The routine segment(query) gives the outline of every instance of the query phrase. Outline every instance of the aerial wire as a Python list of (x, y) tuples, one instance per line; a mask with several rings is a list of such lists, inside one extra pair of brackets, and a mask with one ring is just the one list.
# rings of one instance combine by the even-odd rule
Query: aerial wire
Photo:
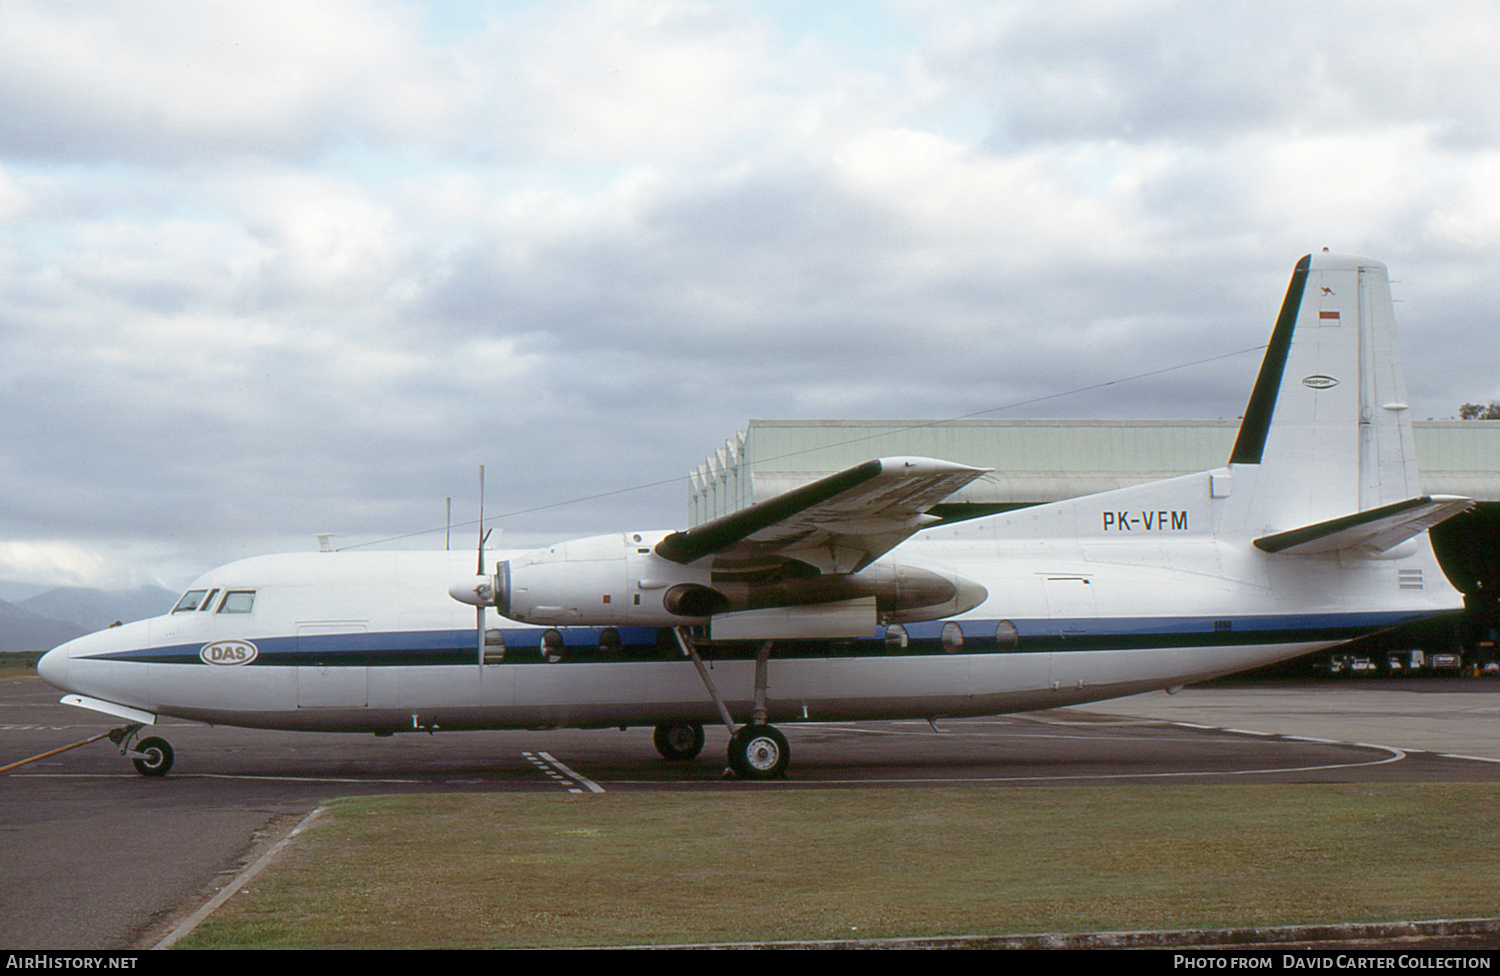
[[(761, 459), (762, 463), (782, 460), (832, 448), (938, 426), (1109, 387), (1115, 385), (1191, 368), (1265, 349), (1267, 344), (1262, 344), (1193, 361), (1030, 398), (943, 419), (920, 422)], [(680, 475), (655, 481), (571, 498), (487, 517), (492, 521), (519, 516), (673, 484), (682, 481), (688, 475)], [(436, 527), (341, 547), (336, 552), (403, 540), (442, 531), (445, 527)], [(476, 524), (473, 520), (447, 527), (465, 527)]]

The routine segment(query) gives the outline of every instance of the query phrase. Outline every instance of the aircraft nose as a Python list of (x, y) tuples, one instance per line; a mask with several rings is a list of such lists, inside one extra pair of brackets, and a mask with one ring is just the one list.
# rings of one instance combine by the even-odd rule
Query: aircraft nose
[(46, 682), (61, 690), (66, 690), (65, 685), (68, 670), (69, 654), (68, 646), (64, 644), (45, 653), (37, 663), (37, 673)]

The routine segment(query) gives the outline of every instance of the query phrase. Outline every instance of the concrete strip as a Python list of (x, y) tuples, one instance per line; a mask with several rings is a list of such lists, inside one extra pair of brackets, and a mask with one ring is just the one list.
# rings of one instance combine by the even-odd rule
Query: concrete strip
[(1190, 686), (1174, 695), (1157, 692), (1056, 710), (1060, 713), (1118, 716), (1303, 737), (1312, 741), (1377, 742), (1389, 747), (1500, 760), (1500, 680), (1480, 679), (1374, 679), (1291, 684)]
[(804, 949), (1104, 949), (1288, 947), (1319, 943), (1378, 942), (1443, 938), (1479, 938), (1488, 940), (1500, 936), (1500, 918), (1470, 919), (1206, 929), (1081, 933), (1049, 933), (1025, 935), (966, 935), (962, 936), (796, 942), (790, 941), (659, 946), (648, 945), (596, 947), (601, 948), (657, 949), (666, 948), (737, 949), (799, 948)]
[(155, 950), (170, 949), (176, 942), (190, 934), (219, 907), (268, 866), (294, 838), (304, 831), (327, 807), (320, 805), (309, 813), (283, 838), (234, 879), (204, 905), (190, 915), (168, 935), (151, 948)]

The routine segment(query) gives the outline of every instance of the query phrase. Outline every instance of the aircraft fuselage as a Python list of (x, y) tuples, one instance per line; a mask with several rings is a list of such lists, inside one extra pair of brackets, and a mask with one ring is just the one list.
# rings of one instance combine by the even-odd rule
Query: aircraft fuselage
[[(1099, 495), (1096, 531), (1088, 537), (1008, 539), (1007, 530), (1033, 528), (1050, 517), (1046, 507), (926, 531), (896, 551), (901, 563), (981, 582), (989, 597), (975, 609), (951, 618), (879, 627), (865, 638), (777, 640), (769, 670), (767, 718), (784, 722), (981, 715), (1055, 707), (1179, 685), (1298, 655), (1403, 623), (1454, 611), (1461, 605), (1423, 539), (1398, 558), (1275, 556), (1196, 528), (1195, 508), (1126, 509)], [(481, 663), (473, 611), (447, 598), (447, 585), (473, 567), (469, 552), (312, 553), (252, 558), (213, 570), (191, 588), (216, 593), (207, 609), (180, 611), (80, 638), (47, 655), (40, 671), (61, 689), (159, 714), (216, 724), (293, 730), (390, 732), (414, 730), (624, 726), (716, 720), (716, 711), (692, 665), (661, 625), (534, 625), (490, 617), (489, 663)], [(751, 710), (756, 641), (715, 642), (705, 653), (730, 712), (743, 721)], [(254, 593), (250, 612), (222, 612), (218, 605), (226, 593)]]

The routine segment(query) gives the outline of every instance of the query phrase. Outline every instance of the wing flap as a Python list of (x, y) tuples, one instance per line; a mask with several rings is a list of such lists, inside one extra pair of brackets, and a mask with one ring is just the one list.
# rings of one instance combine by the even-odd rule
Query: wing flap
[(872, 460), (683, 532), (672, 533), (656, 545), (656, 554), (683, 565), (713, 555), (716, 568), (737, 572), (750, 565), (763, 567), (789, 557), (826, 573), (855, 573), (935, 519), (924, 515), (924, 511), (989, 471), (945, 461), (916, 457), (897, 457)]
[(1355, 548), (1373, 552), (1384, 552), (1450, 518), (1472, 508), (1476, 504), (1472, 499), (1455, 496), (1434, 495), (1414, 498), (1347, 516), (1255, 539), (1255, 545), (1266, 552), (1290, 554), (1315, 554)]

